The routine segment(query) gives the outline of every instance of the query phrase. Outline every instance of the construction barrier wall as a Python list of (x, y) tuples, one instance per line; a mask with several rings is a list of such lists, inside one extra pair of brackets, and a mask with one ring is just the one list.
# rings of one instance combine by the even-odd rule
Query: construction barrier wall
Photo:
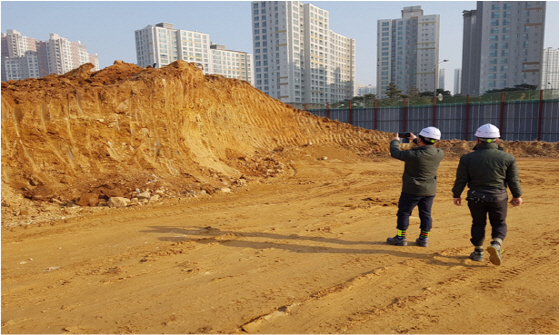
[(307, 111), (313, 114), (367, 129), (371, 129), (389, 132), (412, 132), (416, 134), (424, 127), (433, 126), (439, 128), (442, 133), (442, 139), (458, 139), (470, 141), (475, 140), (474, 133), (479, 126), (490, 122), (500, 128), (502, 139), (508, 141), (532, 141), (537, 140), (551, 142), (559, 142), (559, 99), (549, 100), (538, 100), (501, 102), (493, 103), (470, 103), (452, 104), (439, 104), (416, 106), (407, 106), (405, 98), (401, 107), (379, 107), (353, 108), (351, 103), (349, 108), (339, 109), (331, 109), (327, 106), (323, 109), (312, 109)]

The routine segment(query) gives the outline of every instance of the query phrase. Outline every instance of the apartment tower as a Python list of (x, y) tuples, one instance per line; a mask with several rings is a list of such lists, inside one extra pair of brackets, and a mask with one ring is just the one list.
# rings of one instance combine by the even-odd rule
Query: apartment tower
[(286, 103), (319, 103), (334, 102), (350, 99), (354, 96), (355, 68), (355, 40), (336, 33), (329, 29), (329, 12), (310, 4), (304, 4), (297, 1), (256, 1), (251, 3), (251, 11), (253, 34), (253, 47), (255, 67), (255, 87), (274, 98)]
[(2, 33), (1, 37), (2, 43), (2, 81), (42, 77), (52, 73), (59, 74), (63, 74), (86, 63), (94, 63), (94, 70), (99, 70), (99, 62), (98, 55), (88, 54), (87, 47), (79, 42), (73, 42), (61, 37), (51, 32), (49, 40), (43, 41), (29, 37), (23, 36), (17, 30), (8, 30), (7, 33)]
[(137, 65), (144, 67), (150, 66), (155, 67), (160, 67), (168, 65), (177, 60), (182, 60), (199, 64), (205, 74), (217, 74), (225, 77), (244, 80), (253, 84), (252, 55), (246, 52), (226, 50), (225, 46), (212, 43), (208, 34), (192, 31), (175, 29), (173, 24), (167, 23), (158, 23), (135, 31), (135, 35), (137, 59)]
[(543, 65), (542, 72), (541, 89), (548, 89), (559, 90), (559, 49), (547, 48), (543, 50), (543, 59), (542, 63)]
[(463, 50), (461, 94), (480, 95), (490, 90), (506, 88), (512, 88), (517, 85), (533, 85), (540, 89), (543, 54), (546, 1), (477, 1), (477, 10), (463, 11)]
[(442, 89), (445, 90), (445, 69), (440, 69), (439, 72), (439, 76), (438, 89)]
[(411, 88), (415, 88), (420, 92), (435, 92), (438, 80), (439, 50), (439, 33), (440, 19), (439, 15), (424, 15), (421, 6), (406, 7), (401, 11), (402, 17), (398, 19), (383, 19), (377, 21), (377, 87), (380, 99), (386, 97), (385, 91), (391, 82), (395, 83), (398, 88), (404, 93), (408, 93)]
[(461, 77), (462, 73), (461, 69), (455, 69), (454, 72), (454, 90), (453, 94), (457, 95), (461, 93)]

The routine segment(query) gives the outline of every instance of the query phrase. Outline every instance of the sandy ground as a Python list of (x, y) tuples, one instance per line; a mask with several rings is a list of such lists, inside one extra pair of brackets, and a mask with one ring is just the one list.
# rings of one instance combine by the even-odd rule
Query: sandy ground
[[(85, 216), (47, 223), (2, 228), (2, 333), (419, 333), (559, 333), (559, 194), (557, 158), (518, 158), (522, 183), (524, 204), (508, 211), (509, 232), (505, 243), (504, 265), (470, 261), (470, 216), (467, 206), (453, 206), (450, 192), (459, 158), (449, 158), (443, 161), (439, 172), (439, 189), (433, 208), (434, 224), (428, 248), (391, 246), (384, 243), (386, 238), (395, 234), (397, 204), (403, 163), (389, 158), (358, 158), (331, 153), (326, 161), (302, 155), (286, 176), (253, 183), (232, 193), (221, 193), (174, 203), (166, 202), (153, 206), (113, 209)], [(419, 219), (413, 216), (409, 232), (413, 241), (418, 230)]]

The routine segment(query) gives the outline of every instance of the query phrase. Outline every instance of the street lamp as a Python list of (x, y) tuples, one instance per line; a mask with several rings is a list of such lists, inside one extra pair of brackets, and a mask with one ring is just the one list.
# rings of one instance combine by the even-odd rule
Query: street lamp
[(434, 71), (434, 97), (437, 96), (438, 77), (438, 68), (439, 64), (450, 61), (448, 60), (443, 60), (439, 62), (433, 67), (432, 71)]

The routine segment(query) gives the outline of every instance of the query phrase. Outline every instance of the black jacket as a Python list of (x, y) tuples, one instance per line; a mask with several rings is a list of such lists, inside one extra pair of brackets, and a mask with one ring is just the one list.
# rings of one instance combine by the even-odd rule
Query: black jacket
[(515, 157), (512, 155), (503, 151), (503, 148), (496, 143), (479, 143), (474, 147), (474, 151), (461, 157), (457, 170), (455, 183), (452, 190), (454, 198), (459, 198), (466, 185), (472, 190), (490, 190), (494, 189), (505, 190), (508, 186), (514, 198), (521, 197), (522, 191), (518, 174), (518, 170)]
[(404, 172), (402, 178), (403, 184), (401, 192), (418, 196), (430, 196), (436, 194), (437, 182), (437, 170), (444, 155), (444, 151), (431, 145), (426, 145), (413, 148), (409, 150), (401, 151), (399, 148), (399, 141), (393, 140), (390, 144), (390, 152), (392, 157), (401, 160), (405, 162)]

